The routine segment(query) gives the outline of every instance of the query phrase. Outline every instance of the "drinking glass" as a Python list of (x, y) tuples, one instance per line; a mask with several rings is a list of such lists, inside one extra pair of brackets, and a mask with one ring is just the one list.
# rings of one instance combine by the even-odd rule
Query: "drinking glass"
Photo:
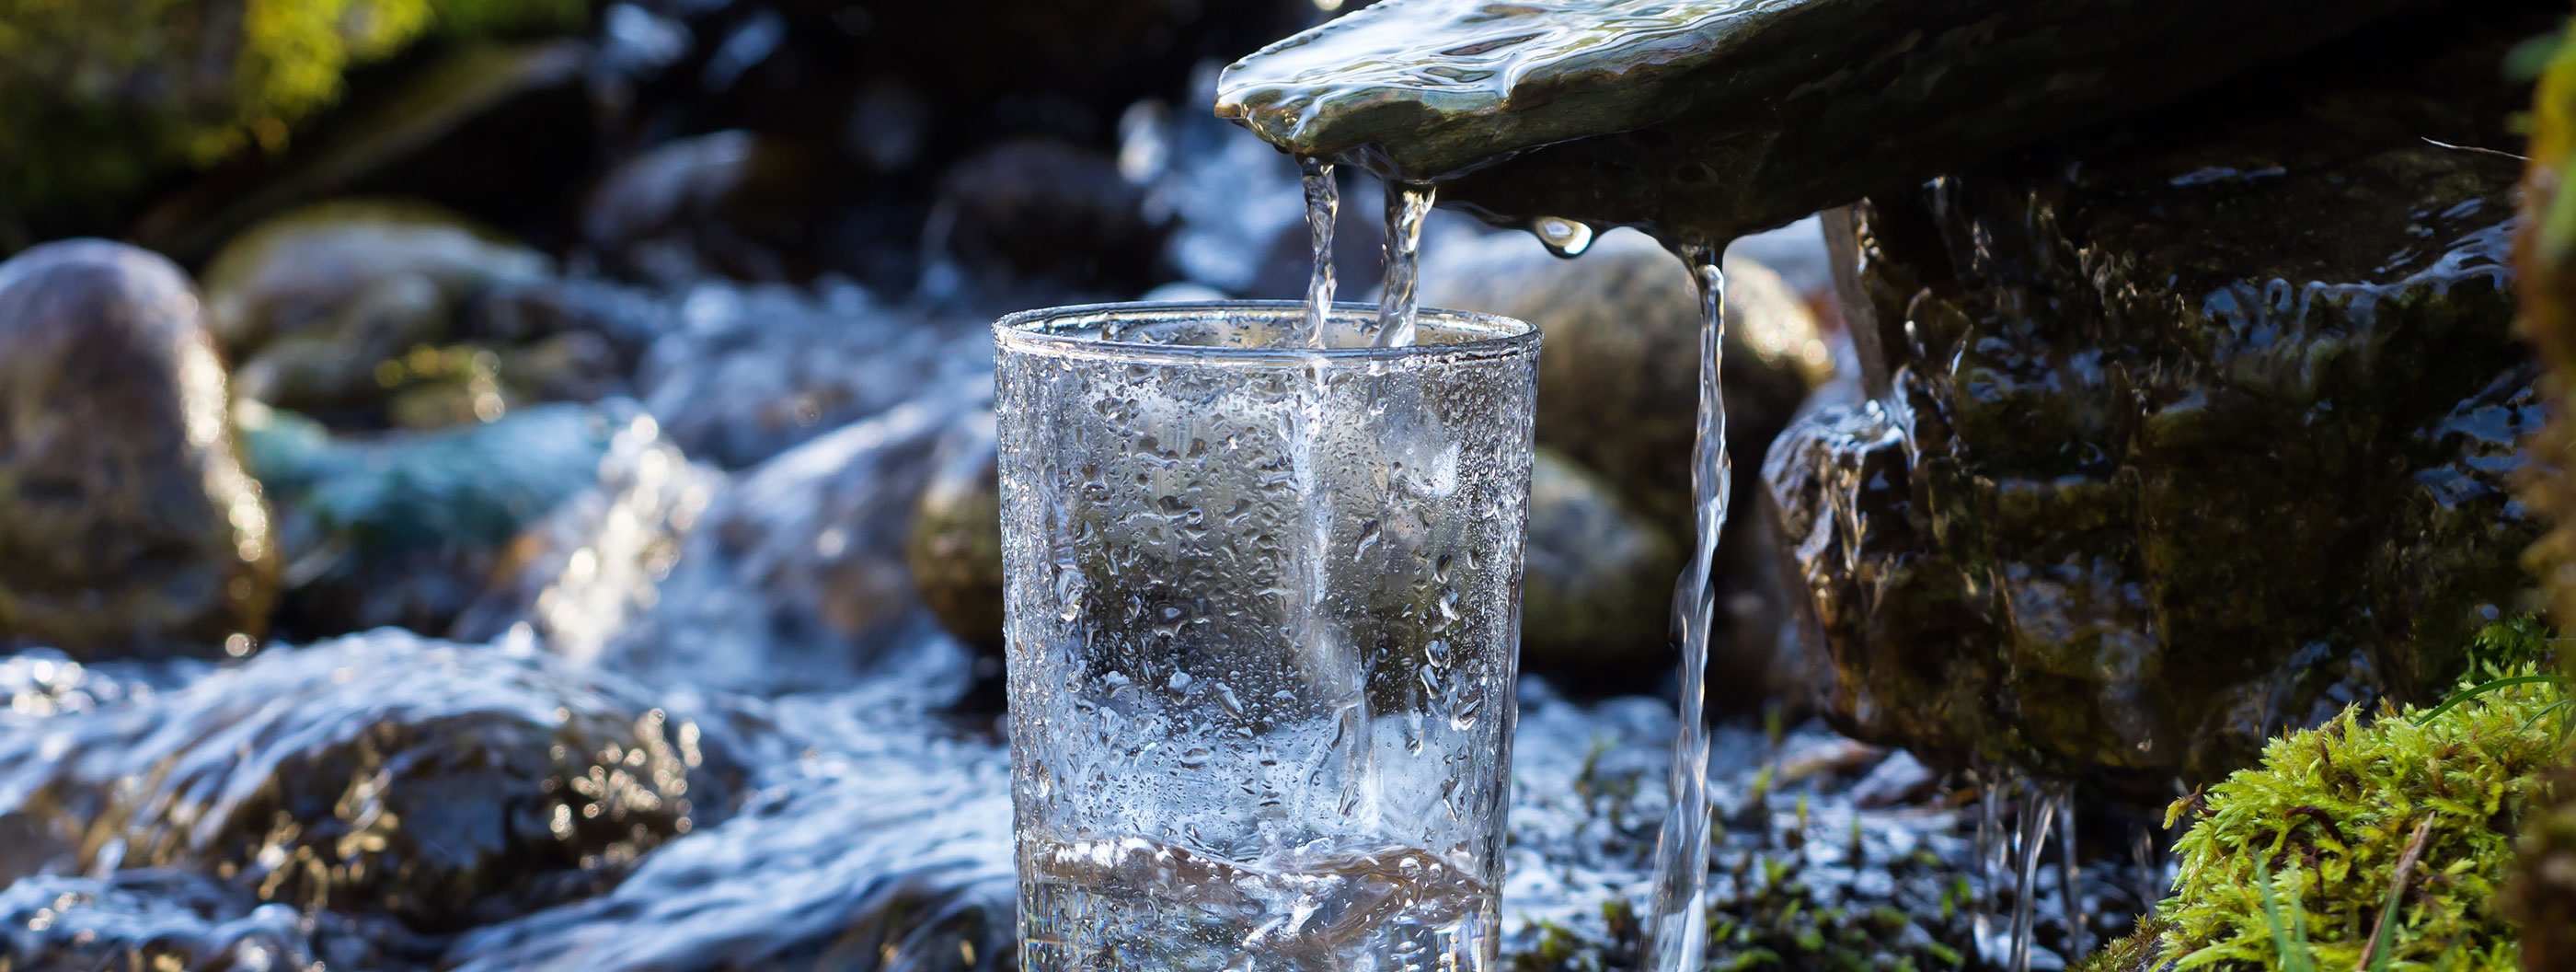
[[(1488, 970), (1496, 961), (1538, 335), (1529, 324), (1496, 316), (1423, 310), (1412, 346), (1308, 349), (1302, 302), (1075, 306), (1013, 315), (996, 325), (1009, 685), (1024, 970)], [(1376, 307), (1336, 305), (1325, 324), (1347, 332), (1375, 325)]]

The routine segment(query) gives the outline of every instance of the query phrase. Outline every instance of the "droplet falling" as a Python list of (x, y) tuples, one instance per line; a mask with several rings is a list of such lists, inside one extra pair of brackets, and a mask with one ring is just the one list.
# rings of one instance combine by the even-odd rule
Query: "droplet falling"
[(1707, 787), (1708, 737), (1704, 722), (1706, 653), (1716, 602), (1712, 573), (1718, 540), (1727, 516), (1731, 490), (1731, 465), (1725, 449), (1726, 420), (1721, 379), (1725, 299), (1720, 247), (1694, 244), (1681, 250), (1698, 286), (1702, 309), (1700, 395), (1692, 470), (1696, 538), (1689, 565), (1676, 588), (1672, 614), (1673, 636), (1680, 649), (1679, 723), (1670, 778), (1671, 804), (1658, 840), (1653, 898), (1649, 910), (1644, 968), (1658, 972), (1697, 970), (1703, 964), (1707, 945), (1705, 914), (1709, 816)]
[(2062, 952), (2071, 961), (2087, 952), (2078, 851), (2078, 841), (2072, 785), (2063, 785), (2054, 790), (2052, 798), (2056, 806), (2057, 827), (2060, 839), (2059, 877), (2061, 886), (2061, 912), (2066, 938)]
[(1573, 258), (1587, 251), (1595, 236), (1595, 231), (1589, 224), (1565, 218), (1541, 216), (1532, 221), (1531, 231), (1553, 255), (1562, 258)]
[(1306, 218), (1311, 238), (1313, 262), (1307, 294), (1307, 309), (1300, 333), (1291, 342), (1296, 346), (1314, 348), (1327, 347), (1326, 329), (1337, 288), (1336, 272), (1333, 262), (1339, 195), (1334, 164), (1312, 157), (1300, 157), (1306, 208)]
[(1419, 254), (1423, 223), (1435, 200), (1435, 189), (1428, 184), (1388, 182), (1386, 198), (1385, 271), (1380, 306), (1378, 330), (1371, 344), (1376, 347), (1405, 347), (1415, 342), (1418, 295)]

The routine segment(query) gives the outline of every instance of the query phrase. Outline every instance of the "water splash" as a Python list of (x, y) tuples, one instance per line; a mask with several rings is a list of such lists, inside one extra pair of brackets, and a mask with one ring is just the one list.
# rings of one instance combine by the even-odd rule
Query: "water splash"
[(1402, 347), (1414, 344), (1418, 306), (1419, 253), (1423, 223), (1435, 200), (1435, 190), (1431, 185), (1388, 182), (1386, 204), (1387, 225), (1384, 245), (1385, 267), (1377, 333), (1372, 343), (1374, 347)]
[(1708, 856), (1708, 735), (1703, 719), (1707, 649), (1716, 596), (1711, 577), (1718, 540), (1728, 512), (1731, 465), (1725, 449), (1725, 415), (1720, 377), (1724, 339), (1724, 279), (1719, 246), (1693, 245), (1682, 252), (1698, 286), (1702, 305), (1700, 400), (1692, 471), (1696, 538), (1691, 561), (1674, 595), (1673, 634), (1681, 649), (1679, 723), (1670, 778), (1671, 808), (1659, 837), (1653, 899), (1647, 919), (1645, 968), (1665, 972), (1699, 969), (1706, 951), (1705, 886)]
[(1981, 765), (1971, 772), (1979, 795), (1974, 857), (1979, 886), (1971, 923), (1980, 962), (2017, 972), (2029, 972), (2037, 952), (2040, 870), (2053, 832), (2057, 838), (2058, 917), (2064, 936), (2057, 944), (2063, 956), (2084, 955), (2086, 937), (2072, 784), (2059, 783), (2040, 784), (2017, 772)]
[(2052, 796), (2026, 790), (2017, 804), (2014, 830), (2015, 858), (2015, 894), (2012, 913), (2011, 938), (2007, 968), (2013, 972), (2029, 972), (2035, 932), (2037, 874), (2058, 801)]
[(1302, 174), (1307, 224), (1311, 232), (1313, 263), (1307, 295), (1307, 311), (1301, 331), (1291, 343), (1301, 347), (1322, 348), (1327, 346), (1326, 329), (1337, 287), (1333, 257), (1339, 204), (1339, 193), (1334, 164), (1312, 157), (1301, 157), (1299, 161)]
[(1596, 235), (1594, 228), (1585, 222), (1557, 217), (1538, 217), (1531, 222), (1531, 231), (1552, 255), (1562, 258), (1577, 257), (1588, 250)]

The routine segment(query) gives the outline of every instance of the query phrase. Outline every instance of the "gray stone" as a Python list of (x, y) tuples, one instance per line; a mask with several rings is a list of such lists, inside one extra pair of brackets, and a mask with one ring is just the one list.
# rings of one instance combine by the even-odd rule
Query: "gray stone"
[(244, 652), (265, 632), (277, 592), (278, 556), (260, 489), (242, 469), (230, 427), (226, 376), (188, 278), (167, 259), (122, 244), (87, 240), (42, 245), (0, 265), (0, 642), (46, 643), (81, 659), (135, 655), (216, 656)]

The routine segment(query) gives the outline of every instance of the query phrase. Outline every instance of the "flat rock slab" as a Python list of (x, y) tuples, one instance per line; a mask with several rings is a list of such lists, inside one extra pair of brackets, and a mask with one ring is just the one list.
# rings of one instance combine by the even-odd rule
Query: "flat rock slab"
[[(1976, 161), (2038, 137), (2086, 127), (2216, 85), (2250, 67), (2297, 55), (2388, 17), (2433, 6), (2423, 0), (2307, 0), (2260, 4), (2215, 0), (1614, 0), (1387, 0), (1260, 50), (1224, 71), (1216, 110), (1291, 153), (1345, 159), (1398, 179), (1443, 182), (1442, 200), (1504, 224), (1545, 215), (1645, 228), (1669, 240), (1722, 240)], [(2446, 18), (2514, 7), (2523, 0), (2491, 0), (2445, 8)]]

